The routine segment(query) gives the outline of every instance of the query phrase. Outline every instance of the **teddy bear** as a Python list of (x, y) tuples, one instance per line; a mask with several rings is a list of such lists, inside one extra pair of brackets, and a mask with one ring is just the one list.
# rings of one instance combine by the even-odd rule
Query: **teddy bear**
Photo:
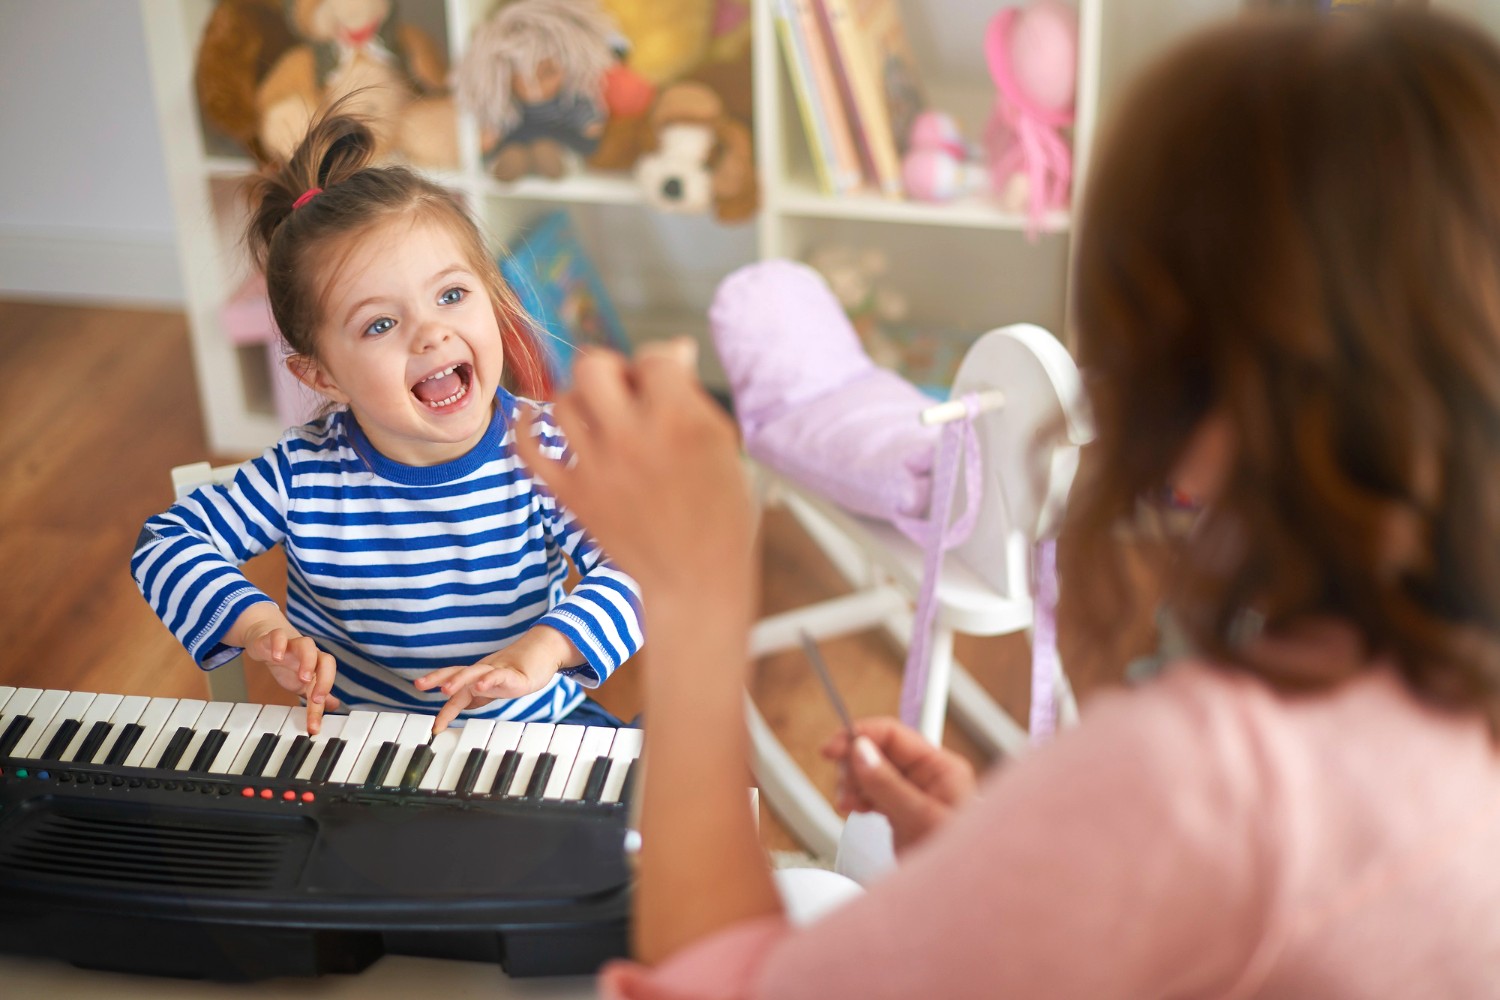
[(298, 42), (286, 21), (282, 0), (220, 0), (206, 21), (198, 49), (194, 75), (195, 90), (204, 122), (236, 143), (259, 162), (267, 162), (271, 156), (261, 145), (255, 99), (258, 86), (282, 55)]
[(603, 89), (606, 75), (615, 64), (613, 40), (617, 29), (595, 0), (513, 0), (500, 6), (476, 28), (455, 75), (459, 103), (475, 114), (481, 126), (484, 164), (499, 179), (510, 182), (529, 172), (555, 178), (564, 174), (566, 150), (585, 156), (593, 151), (603, 131), (606, 112)]
[(455, 167), (458, 161), (455, 113), (451, 97), (446, 95), (447, 62), (426, 32), (396, 19), (392, 0), (289, 0), (288, 11), (292, 26), (301, 40), (281, 55), (255, 89), (258, 141), (271, 157), (284, 161), (301, 139), (314, 112), (336, 100), (350, 96), (349, 110), (370, 119), (381, 154), (396, 153), (417, 166), (442, 169)]
[(645, 153), (637, 164), (635, 174), (644, 191), (648, 204), (665, 211), (700, 212), (711, 209), (720, 222), (738, 222), (752, 217), (758, 206), (758, 187), (749, 125), (729, 113), (721, 96), (704, 82), (684, 81), (669, 85), (659, 95), (649, 115), (650, 130)]

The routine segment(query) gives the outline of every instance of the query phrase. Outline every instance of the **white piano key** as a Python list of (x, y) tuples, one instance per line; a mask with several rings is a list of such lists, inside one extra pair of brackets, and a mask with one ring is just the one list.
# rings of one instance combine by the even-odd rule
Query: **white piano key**
[[(16, 718), (24, 716), (29, 717), (30, 710), (42, 693), (42, 689), (24, 687), (13, 690), (11, 696), (7, 698), (5, 706), (0, 711), (0, 738), (3, 738)], [(14, 753), (14, 747), (11, 748), (10, 755)]]
[(487, 757), (476, 781), (474, 788), (476, 792), (488, 793), (495, 779), (505, 752), (517, 748), (526, 727), (524, 723), (506, 720), (496, 722), (489, 742), (486, 747)]
[[(289, 713), (301, 710), (282, 705), (266, 705), (260, 707), (260, 712), (248, 730), (226, 773), (233, 775), (243, 775), (250, 760), (264, 735), (268, 733), (275, 734), (279, 732)], [(263, 777), (267, 772), (263, 769), (258, 777)]]
[(193, 725), (194, 734), (175, 766), (174, 770), (185, 771), (191, 767), (209, 733), (223, 728), (236, 705), (232, 702), (209, 702), (203, 709)]
[(441, 781), (446, 775), (448, 765), (452, 762), (461, 739), (463, 729), (450, 726), (434, 737), (431, 744), (434, 755), (428, 768), (418, 785), (420, 789), (430, 791), (438, 789)]
[(364, 784), (375, 759), (384, 743), (395, 741), (399, 736), (407, 718), (406, 713), (388, 712), (378, 712), (369, 735), (366, 738), (352, 769), (348, 772), (347, 782), (353, 784)]
[(348, 715), (325, 714), (318, 734), (311, 738), (311, 747), (294, 777), (303, 780), (308, 780), (326, 748), (326, 744), (332, 739), (340, 737), (348, 720)]
[(88, 763), (103, 763), (109, 756), (126, 726), (138, 724), (142, 715), (153, 700), (148, 696), (125, 696), (110, 717), (111, 729), (109, 734)]
[(0, 715), (4, 712), (6, 703), (13, 694), (18, 690), (15, 686), (7, 685), (0, 685)]
[(12, 752), (12, 756), (18, 758), (30, 758), (46, 746), (41, 741), (44, 735), (52, 731), (49, 727), (63, 705), (70, 698), (70, 692), (57, 690), (44, 690), (25, 714), (31, 717), (33, 721)]
[[(471, 751), (484, 748), (492, 735), (495, 724), (494, 720), (476, 719), (467, 721), (458, 731), (460, 735), (437, 787), (441, 791), (454, 791)], [(446, 732), (454, 731), (451, 726)]]
[(142, 727), (142, 731), (124, 760), (120, 762), (121, 766), (137, 767), (144, 766), (149, 751), (158, 738), (164, 725), (177, 706), (178, 699), (170, 698), (152, 698), (135, 723)]
[(543, 798), (560, 800), (568, 783), (572, 768), (578, 755), (587, 727), (574, 724), (558, 724), (555, 730), (547, 752), (554, 756), (555, 760), (542, 793)]
[(192, 728), (208, 702), (196, 699), (181, 699), (163, 724), (144, 760), (144, 766), (157, 768), (159, 760), (179, 729), (184, 727)]
[(582, 798), (593, 763), (598, 757), (607, 755), (617, 731), (613, 727), (598, 726), (586, 728), (577, 756), (561, 796), (563, 799), (576, 801)]
[(80, 718), (80, 727), (66, 748), (60, 755), (59, 760), (73, 762), (80, 751), (81, 746), (97, 723), (109, 721), (114, 712), (123, 700), (124, 696), (117, 694), (97, 694)]
[(426, 743), (432, 736), (432, 725), (435, 715), (409, 714), (404, 716), (403, 726), (395, 739), (398, 748), (384, 777), (382, 787), (398, 787), (416, 748)]
[(340, 738), (345, 740), (346, 744), (333, 770), (327, 779), (328, 783), (348, 783), (369, 738), (381, 713), (357, 710), (350, 712), (342, 728)]
[(231, 772), (232, 766), (261, 712), (263, 707), (255, 703), (234, 703), (227, 718), (220, 727), (226, 732), (226, 737), (208, 768), (211, 774), (227, 774)]
[[(65, 697), (52, 717), (36, 734), (28, 752), (24, 756), (39, 756), (45, 753), (59, 730), (66, 722), (80, 720), (96, 696), (91, 692), (65, 692)], [(23, 738), (22, 745), (26, 744), (27, 740)]]
[(528, 723), (516, 749), (521, 755), (521, 760), (506, 794), (521, 795), (525, 793), (539, 755), (546, 752), (556, 727), (553, 723)]
[(621, 728), (617, 733), (609, 753), (612, 763), (601, 796), (601, 802), (619, 802), (627, 770), (630, 763), (640, 756), (644, 734), (642, 729)]

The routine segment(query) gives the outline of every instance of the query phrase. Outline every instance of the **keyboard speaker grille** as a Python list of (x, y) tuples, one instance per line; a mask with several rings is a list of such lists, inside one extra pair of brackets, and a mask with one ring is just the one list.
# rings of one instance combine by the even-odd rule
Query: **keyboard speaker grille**
[(163, 809), (118, 811), (84, 805), (31, 803), (8, 836), (0, 839), (0, 872), (9, 880), (114, 886), (122, 889), (227, 890), (249, 891), (282, 888), (294, 880), (314, 836), (311, 821), (293, 819), (270, 823), (244, 817), (217, 817), (206, 811)]

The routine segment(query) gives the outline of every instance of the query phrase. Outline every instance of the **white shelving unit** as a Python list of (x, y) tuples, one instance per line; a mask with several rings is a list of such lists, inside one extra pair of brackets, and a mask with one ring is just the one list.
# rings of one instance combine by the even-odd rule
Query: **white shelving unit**
[[(1070, 229), (1068, 212), (1053, 212), (1034, 241), (1026, 235), (1024, 218), (980, 200), (937, 205), (867, 196), (828, 197), (818, 191), (767, 0), (752, 0), (755, 137), (763, 207), (751, 222), (726, 227), (705, 216), (666, 216), (648, 207), (630, 175), (577, 174), (555, 182), (533, 177), (502, 185), (480, 167), (477, 128), (460, 116), (461, 169), (436, 178), (465, 194), (498, 245), (505, 243), (546, 212), (566, 205), (634, 341), (685, 332), (707, 340), (706, 310), (718, 281), (734, 268), (759, 258), (804, 256), (817, 246), (834, 243), (880, 248), (892, 264), (885, 281), (908, 300), (913, 320), (978, 333), (1003, 323), (1030, 321), (1064, 334)], [(141, 0), (177, 231), (196, 372), (210, 449), (221, 455), (253, 454), (275, 440), (282, 428), (273, 411), (264, 349), (232, 346), (219, 327), (218, 311), (249, 269), (239, 238), (245, 219), (234, 192), (252, 164), (206, 132), (198, 112), (192, 82), (196, 49), (213, 0)], [(986, 21), (1001, 4), (993, 0), (902, 0), (903, 12), (933, 105), (954, 113), (971, 136), (978, 136), (994, 97), (978, 44)], [(1080, 46), (1077, 118), (1074, 130), (1075, 180), (1084, 173), (1098, 112), (1104, 0), (1074, 0), (1079, 10)], [(456, 64), (474, 25), (487, 14), (493, 0), (397, 0), (398, 14), (428, 30)], [(704, 351), (706, 380), (721, 379), (711, 351)]]

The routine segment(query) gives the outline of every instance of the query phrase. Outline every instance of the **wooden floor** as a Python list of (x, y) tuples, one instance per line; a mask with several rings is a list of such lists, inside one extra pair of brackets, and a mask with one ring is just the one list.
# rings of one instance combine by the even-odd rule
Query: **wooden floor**
[[(207, 453), (184, 316), (174, 312), (82, 308), (0, 301), (0, 589), (0, 684), (174, 697), (204, 697), (203, 675), (142, 600), (128, 572), (128, 560), (143, 520), (170, 502), (169, 469), (201, 459), (219, 463), (249, 457)], [(817, 748), (836, 726), (835, 717), (800, 653), (768, 657), (758, 664), (752, 693), (771, 725), (826, 792), (833, 788), (834, 770), (817, 756)], [(772, 511), (764, 525), (764, 609), (770, 613), (840, 592), (838, 574), (785, 514)], [(828, 641), (823, 649), (855, 715), (893, 713), (898, 697), (900, 653), (876, 633)], [(1026, 718), (1028, 648), (1023, 637), (959, 640), (958, 657), (1018, 718)], [(627, 718), (640, 709), (639, 669), (626, 668), (600, 690), (600, 702)], [(285, 598), (284, 568), (278, 549), (247, 564), (246, 573), (277, 600)], [(1096, 666), (1074, 680), (1081, 697), (1118, 680), (1119, 670)], [(268, 677), (251, 675), (250, 699), (261, 703), (292, 702)], [(763, 840), (771, 850), (797, 847), (772, 817), (762, 811)], [(979, 760), (974, 748), (950, 724), (947, 743)]]

